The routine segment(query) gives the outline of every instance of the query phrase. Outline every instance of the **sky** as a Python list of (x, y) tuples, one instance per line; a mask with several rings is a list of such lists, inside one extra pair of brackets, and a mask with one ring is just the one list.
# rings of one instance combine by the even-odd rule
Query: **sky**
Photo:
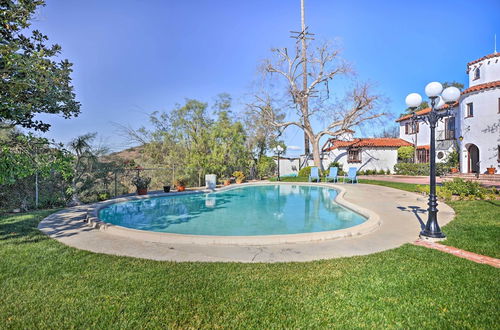
[[(116, 124), (137, 128), (148, 124), (148, 113), (155, 111), (168, 111), (188, 97), (211, 103), (219, 93), (229, 93), (233, 98), (236, 112), (244, 109), (244, 100), (258, 76), (257, 69), (264, 59), (271, 57), (271, 47), (293, 47), (294, 40), (289, 38), (291, 30), (300, 30), (300, 0), (84, 0), (46, 0), (46, 6), (38, 10), (32, 26), (47, 35), (51, 43), (62, 45), (62, 56), (74, 64), (72, 76), (77, 100), (82, 103), (81, 114), (76, 118), (68, 120), (52, 115), (40, 116), (53, 126), (44, 136), (66, 143), (76, 136), (90, 132), (98, 132), (98, 141), (116, 152), (131, 145), (117, 129)], [(371, 1), (363, 0), (305, 0), (306, 24), (318, 40), (336, 40), (343, 50), (342, 57), (351, 63), (357, 72), (357, 79), (371, 82), (388, 101), (386, 108), (395, 116), (405, 109), (404, 98), (411, 92), (422, 92), (429, 81), (457, 81), (467, 86), (466, 63), (494, 52), (494, 33), (500, 38), (500, 0)], [(294, 128), (285, 130), (284, 139), (289, 148), (288, 157), (303, 152), (303, 134)], [(357, 131), (357, 136), (370, 136), (382, 127), (378, 125)], [(393, 119), (386, 119), (386, 126), (393, 125)]]

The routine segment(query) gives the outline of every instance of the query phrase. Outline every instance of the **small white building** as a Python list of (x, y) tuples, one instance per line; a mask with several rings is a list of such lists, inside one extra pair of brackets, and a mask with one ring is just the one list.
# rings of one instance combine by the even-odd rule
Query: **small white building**
[(411, 146), (413, 144), (400, 138), (352, 138), (345, 140), (329, 139), (323, 148), (323, 167), (327, 168), (330, 163), (337, 162), (341, 164), (343, 169), (346, 170), (351, 167), (356, 167), (358, 171), (373, 170), (379, 171), (382, 170), (386, 171), (389, 170), (392, 174), (397, 161), (397, 151), (399, 147), (406, 146)]

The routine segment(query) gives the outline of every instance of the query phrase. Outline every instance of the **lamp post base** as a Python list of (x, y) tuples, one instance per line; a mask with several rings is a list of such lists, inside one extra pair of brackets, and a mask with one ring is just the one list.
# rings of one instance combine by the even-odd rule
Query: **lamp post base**
[(435, 242), (442, 241), (446, 239), (446, 236), (441, 232), (435, 234), (433, 233), (429, 233), (424, 230), (420, 233), (419, 238), (422, 240), (433, 242)]

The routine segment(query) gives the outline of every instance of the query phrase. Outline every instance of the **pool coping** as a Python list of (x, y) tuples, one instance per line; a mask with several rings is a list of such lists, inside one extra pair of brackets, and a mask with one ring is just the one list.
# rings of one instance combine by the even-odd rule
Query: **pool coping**
[[(133, 239), (157, 243), (211, 245), (234, 245), (253, 246), (272, 245), (288, 243), (298, 243), (331, 240), (352, 238), (368, 234), (377, 230), (381, 224), (381, 220), (378, 214), (370, 210), (349, 202), (343, 198), (347, 190), (338, 185), (333, 186), (327, 183), (263, 182), (251, 182), (217, 188), (213, 190), (207, 189), (179, 192), (161, 193), (139, 196), (127, 196), (92, 204), (87, 206), (87, 212), (86, 221), (89, 226), (112, 235)], [(290, 185), (323, 187), (336, 190), (338, 193), (334, 201), (343, 207), (361, 215), (367, 219), (365, 222), (348, 228), (338, 230), (306, 233), (273, 235), (235, 236), (195, 235), (170, 233), (156, 232), (129, 228), (105, 222), (98, 218), (98, 214), (100, 210), (113, 204), (144, 199), (192, 194), (209, 193), (231, 190), (247, 186), (260, 186), (262, 185)]]

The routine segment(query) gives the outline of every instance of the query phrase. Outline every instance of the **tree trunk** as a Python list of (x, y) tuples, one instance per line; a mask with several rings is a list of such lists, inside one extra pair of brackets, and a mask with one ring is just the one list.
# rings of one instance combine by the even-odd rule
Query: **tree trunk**
[(313, 150), (313, 155), (314, 165), (320, 169), (322, 172), (323, 170), (323, 168), (321, 158), (321, 151), (319, 145), (319, 141), (318, 139), (314, 139), (312, 144)]

